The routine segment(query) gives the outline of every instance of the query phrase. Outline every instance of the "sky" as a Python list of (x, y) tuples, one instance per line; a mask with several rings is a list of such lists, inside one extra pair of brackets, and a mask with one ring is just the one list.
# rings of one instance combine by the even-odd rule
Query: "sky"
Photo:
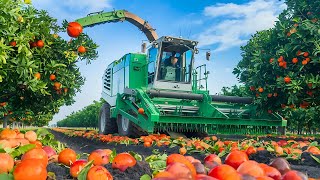
[[(234, 74), (232, 74), (233, 69), (241, 59), (241, 53), (240, 46), (245, 45), (252, 35), (258, 31), (271, 28), (277, 20), (277, 16), (287, 7), (282, 0), (182, 0), (89, 0), (33, 0), (32, 3), (37, 9), (42, 9), (48, 11), (51, 16), (57, 19), (60, 25), (64, 19), (70, 22), (83, 17), (92, 12), (105, 11), (105, 12), (124, 9), (139, 16), (147, 21), (156, 31), (159, 37), (167, 35), (191, 39), (198, 41), (200, 52), (195, 58), (195, 65), (206, 64), (209, 72), (208, 87), (210, 94), (219, 93), (224, 86), (231, 86), (238, 83)], [(81, 91), (76, 95), (74, 104), (70, 106), (63, 106), (50, 123), (53, 124), (70, 114), (79, 110), (89, 105), (95, 100), (99, 100), (101, 96), (102, 84), (101, 79), (104, 71), (108, 64), (117, 59), (130, 52), (140, 52), (142, 41), (147, 40), (146, 36), (136, 27), (128, 22), (119, 22), (117, 23), (111, 23), (85, 28), (83, 32), (89, 35), (99, 46), (98, 50), (99, 58), (88, 65), (84, 62), (78, 63), (81, 73), (86, 79), (85, 83)], [(211, 52), (211, 57), (210, 61), (205, 61), (205, 53), (208, 48)], [(62, 34), (62, 37), (68, 38), (66, 35)]]

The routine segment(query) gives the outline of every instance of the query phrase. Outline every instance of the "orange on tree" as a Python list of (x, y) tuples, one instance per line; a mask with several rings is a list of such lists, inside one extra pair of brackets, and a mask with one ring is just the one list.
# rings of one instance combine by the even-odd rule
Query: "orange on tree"
[(36, 42), (37, 46), (37, 47), (42, 48), (44, 47), (44, 42), (41, 40), (39, 40)]
[[(51, 34), (66, 33), (68, 22), (63, 22), (61, 26), (56, 23), (56, 19), (52, 18), (46, 11), (41, 11), (34, 8), (31, 4), (27, 6), (21, 1), (8, 0), (1, 2), (1, 11), (7, 15), (6, 20), (7, 25), (3, 27), (0, 33), (0, 37), (7, 37), (3, 43), (6, 47), (3, 52), (7, 56), (6, 59), (13, 59), (5, 62), (0, 59), (0, 66), (2, 70), (0, 74), (0, 93), (1, 91), (0, 103), (10, 101), (6, 108), (0, 108), (0, 119), (4, 118), (4, 122), (15, 121), (24, 121), (25, 124), (39, 126), (47, 125), (50, 120), (52, 120), (54, 114), (57, 113), (60, 107), (73, 101), (75, 93), (79, 91), (84, 82), (84, 78), (77, 67), (76, 63), (83, 60), (90, 61), (96, 59), (96, 44), (86, 35), (81, 37), (81, 41), (75, 40), (70, 44), (62, 38), (58, 38)], [(56, 89), (50, 88), (52, 80), (48, 78), (41, 78), (41, 76), (49, 77), (50, 74), (59, 74), (59, 83), (64, 84), (68, 84), (68, 95), (60, 96), (55, 95)], [(80, 58), (70, 50), (81, 45), (82, 43), (91, 48), (86, 50), (87, 54)], [(23, 112), (27, 109), (32, 114), (26, 115)], [(14, 114), (6, 112), (9, 108)], [(45, 26), (38, 22), (45, 22)], [(12, 47), (20, 45), (18, 49)], [(10, 31), (10, 35), (4, 33)], [(64, 65), (68, 61), (68, 67)], [(20, 30), (23, 25), (23, 31)], [(8, 114), (11, 116), (3, 116)], [(33, 81), (36, 79), (40, 81)]]
[(292, 61), (292, 63), (296, 64), (298, 62), (298, 58), (293, 58)]
[(41, 78), (41, 74), (38, 72), (34, 74), (35, 78), (39, 80)]
[(290, 83), (291, 82), (291, 78), (287, 76), (284, 78), (284, 82), (286, 83)]
[(67, 32), (70, 37), (74, 37), (75, 38), (77, 37), (82, 33), (83, 29), (81, 25), (77, 22), (70, 22), (67, 27)]
[(10, 43), (10, 47), (11, 46), (15, 47), (16, 46), (16, 42), (15, 41), (11, 41)]
[(86, 48), (85, 47), (81, 45), (81, 46), (78, 47), (78, 52), (81, 53), (85, 53), (86, 52)]
[(56, 77), (54, 74), (50, 74), (49, 80), (50, 79), (52, 81), (53, 81), (57, 78)]

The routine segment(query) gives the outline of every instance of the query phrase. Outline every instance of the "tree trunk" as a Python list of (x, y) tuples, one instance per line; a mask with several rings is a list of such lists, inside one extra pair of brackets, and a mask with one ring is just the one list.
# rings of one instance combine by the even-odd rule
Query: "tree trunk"
[(9, 116), (5, 116), (3, 119), (3, 128), (7, 128), (7, 124), (9, 119)]

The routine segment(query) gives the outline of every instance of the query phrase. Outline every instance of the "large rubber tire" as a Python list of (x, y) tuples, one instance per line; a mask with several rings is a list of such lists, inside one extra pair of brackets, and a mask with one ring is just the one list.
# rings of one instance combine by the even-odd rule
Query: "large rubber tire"
[(99, 133), (100, 134), (113, 134), (118, 132), (116, 119), (110, 118), (110, 107), (111, 107), (108, 103), (104, 103), (100, 110), (98, 123)]
[(128, 119), (119, 114), (117, 119), (118, 131), (119, 135), (123, 136), (127, 136), (132, 138), (136, 138), (145, 135), (147, 135), (147, 133)]

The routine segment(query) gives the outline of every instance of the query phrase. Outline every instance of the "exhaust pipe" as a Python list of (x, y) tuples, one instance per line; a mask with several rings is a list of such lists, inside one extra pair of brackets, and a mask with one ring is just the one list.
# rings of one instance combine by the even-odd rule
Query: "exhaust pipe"
[[(201, 94), (197, 94), (182, 92), (172, 92), (168, 91), (152, 90), (148, 90), (147, 93), (150, 97), (151, 98), (158, 97), (171, 98), (182, 99), (195, 100), (199, 100), (199, 101), (203, 100), (203, 95)], [(212, 101), (219, 102), (239, 103), (246, 104), (251, 104), (253, 101), (253, 99), (249, 97), (243, 97), (229, 96), (211, 95)]]

